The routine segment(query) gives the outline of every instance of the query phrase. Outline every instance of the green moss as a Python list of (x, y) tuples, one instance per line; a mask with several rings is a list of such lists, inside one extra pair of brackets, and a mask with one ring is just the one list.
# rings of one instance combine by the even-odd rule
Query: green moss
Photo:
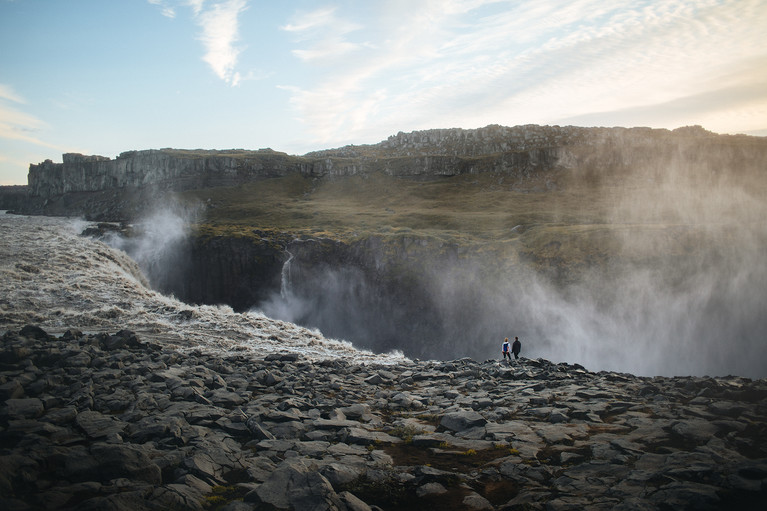
[(206, 510), (216, 511), (230, 502), (237, 500), (241, 500), (245, 493), (245, 490), (236, 486), (215, 486), (211, 489), (211, 493), (205, 496), (204, 497), (203, 505)]
[(398, 426), (387, 433), (389, 434), (398, 437), (404, 440), (408, 444), (412, 443), (413, 437), (417, 435), (423, 434), (425, 431), (422, 429), (410, 424), (403, 426)]

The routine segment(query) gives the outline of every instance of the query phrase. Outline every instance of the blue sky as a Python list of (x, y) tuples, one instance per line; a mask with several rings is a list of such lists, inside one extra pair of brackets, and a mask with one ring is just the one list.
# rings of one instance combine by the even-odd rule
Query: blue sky
[(667, 128), (698, 124), (718, 133), (767, 134), (767, 0), (513, 0), (267, 1), (239, 0), (0, 0), (0, 184), (25, 184), (29, 164), (49, 159), (60, 162), (62, 152), (78, 152), (113, 157), (125, 150), (159, 148), (270, 148), (294, 154), (351, 144), (376, 143), (399, 131), (454, 127), (475, 128), (487, 125), (551, 124), (589, 126), (644, 126)]

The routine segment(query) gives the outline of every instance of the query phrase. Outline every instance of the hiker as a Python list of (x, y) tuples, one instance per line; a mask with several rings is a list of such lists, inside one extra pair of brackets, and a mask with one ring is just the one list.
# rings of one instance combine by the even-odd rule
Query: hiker
[(516, 360), (519, 358), (519, 354), (521, 349), (521, 343), (518, 338), (519, 337), (515, 337), (515, 341), (513, 343), (512, 347), (512, 351)]
[(507, 356), (508, 358), (510, 363), (511, 359), (511, 355), (509, 349), (509, 339), (507, 338), (506, 337), (502, 345), (502, 350), (503, 360), (505, 361)]

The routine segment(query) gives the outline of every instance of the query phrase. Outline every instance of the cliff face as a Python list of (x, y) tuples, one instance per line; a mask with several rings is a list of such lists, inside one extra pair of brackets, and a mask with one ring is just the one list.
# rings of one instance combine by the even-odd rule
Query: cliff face
[[(426, 154), (436, 154), (454, 156), (474, 157), (507, 152), (521, 152), (544, 148), (572, 146), (578, 144), (598, 143), (602, 139), (626, 130), (616, 128), (612, 129), (529, 125), (510, 127), (492, 125), (479, 129), (463, 129), (459, 128), (426, 130), (407, 133), (400, 132), (375, 145), (349, 146), (310, 153), (306, 157), (391, 157), (414, 156)], [(646, 133), (645, 129), (635, 127), (633, 134)], [(663, 132), (670, 133), (665, 130), (650, 130)]]
[(0, 210), (16, 210), (23, 207), (28, 197), (28, 186), (0, 186)]
[(114, 159), (65, 153), (61, 164), (49, 160), (29, 167), (29, 196), (43, 201), (68, 194), (151, 188), (155, 191), (182, 190), (235, 185), (266, 178), (298, 173), (310, 177), (336, 177), (379, 172), (394, 176), (436, 177), (489, 172), (528, 176), (535, 173), (564, 169), (596, 168), (609, 170), (641, 166), (656, 169), (668, 167), (681, 155), (705, 170), (716, 170), (720, 161), (739, 159), (747, 167), (758, 165), (767, 157), (767, 142), (757, 137), (719, 136), (695, 126), (672, 131), (644, 128), (590, 128), (528, 125), (512, 127), (494, 125), (475, 130), (451, 129), (399, 133), (376, 145), (350, 146), (293, 156), (267, 149), (255, 151), (236, 150), (218, 151), (166, 149), (124, 152)]
[(191, 236), (183, 250), (183, 257), (174, 258), (172, 270), (149, 275), (153, 286), (172, 294), (188, 304), (227, 304), (239, 312), (256, 309), (274, 317), (317, 329), (334, 338), (353, 340), (356, 346), (382, 352), (399, 350), (412, 357), (427, 358), (442, 349), (468, 356), (457, 324), (471, 317), (480, 317), (484, 305), (471, 295), (451, 297), (451, 303), (461, 302), (459, 314), (447, 311), (443, 296), (436, 295), (428, 283), (440, 279), (457, 280), (461, 278), (459, 271), (449, 268), (458, 260), (470, 259), (490, 270), (499, 258), (487, 258), (480, 261), (478, 255), (458, 246), (423, 237), (392, 237), (370, 236), (354, 242), (343, 242), (326, 238), (294, 238), (288, 235), (276, 238), (273, 233), (256, 233), (251, 237), (218, 237)]
[(174, 190), (236, 184), (249, 179), (280, 176), (292, 172), (301, 171), (301, 162), (284, 154), (266, 150), (260, 151), (201, 151), (148, 150), (123, 152), (114, 160), (100, 156), (88, 156), (77, 154), (64, 154), (61, 165), (48, 160), (38, 165), (31, 165), (28, 178), (31, 196), (50, 197), (73, 192), (88, 192), (151, 185), (159, 185)]
[(281, 282), (281, 272), (287, 256), (282, 242), (265, 239), (218, 237), (211, 239), (195, 237), (189, 241), (183, 252), (184, 262), (183, 267), (179, 267), (177, 272), (171, 274), (165, 273), (160, 274), (163, 291), (172, 293), (188, 303), (205, 304), (228, 304), (238, 311), (247, 310), (253, 306), (262, 303), (275, 293), (279, 293)]
[(534, 169), (550, 169), (569, 159), (569, 153), (563, 147), (548, 147), (470, 157), (454, 154), (433, 154), (427, 151), (414, 155), (395, 155), (378, 158), (329, 155), (317, 158), (297, 157), (276, 153), (243, 152), (237, 155), (222, 151), (203, 156), (196, 152), (168, 150), (134, 151), (122, 154), (113, 160), (99, 156), (86, 156), (78, 154), (64, 154), (62, 164), (48, 160), (37, 165), (31, 165), (28, 177), (30, 196), (46, 199), (72, 193), (141, 188), (149, 186), (167, 190), (182, 190), (235, 185), (266, 178), (283, 176), (295, 173), (312, 177), (339, 177), (378, 172), (394, 176), (449, 176), (487, 171), (506, 172), (528, 172)]

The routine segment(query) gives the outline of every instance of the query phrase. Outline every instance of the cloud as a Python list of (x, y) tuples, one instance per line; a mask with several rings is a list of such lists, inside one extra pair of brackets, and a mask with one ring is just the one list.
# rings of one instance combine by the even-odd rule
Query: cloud
[(0, 84), (0, 99), (7, 100), (17, 103), (25, 103), (24, 99), (20, 96), (9, 86), (4, 84)]
[[(729, 68), (731, 72), (724, 76), (712, 78), (702, 87), (701, 92), (695, 92), (656, 103), (648, 103), (632, 107), (586, 113), (561, 120), (565, 124), (590, 125), (624, 125), (628, 122), (634, 125), (651, 125), (663, 127), (679, 127), (681, 119), (687, 119), (686, 123), (708, 126), (715, 122), (719, 123), (723, 130), (729, 133), (763, 129), (767, 117), (767, 57), (760, 59), (754, 59)], [(747, 67), (750, 72), (740, 68)]]
[[(182, 5), (191, 9), (194, 21), (202, 29), (199, 38), (205, 49), (203, 59), (211, 68), (217, 76), (231, 86), (237, 86), (242, 78), (240, 72), (236, 70), (241, 49), (236, 44), (239, 40), (239, 15), (248, 8), (248, 0), (224, 0), (211, 3), (204, 0), (182, 0), (175, 5)], [(166, 17), (175, 18), (176, 10), (168, 0), (148, 0), (150, 4), (156, 5), (161, 8), (161, 13)]]
[(176, 12), (174, 8), (164, 4), (163, 0), (147, 0), (149, 4), (155, 5), (161, 8), (161, 12), (163, 16), (173, 19), (176, 15)]
[(21, 111), (14, 104), (26, 104), (25, 100), (19, 95), (9, 86), (5, 84), (0, 84), (0, 138), (17, 141), (30, 143), (38, 146), (61, 150), (63, 147), (48, 143), (36, 136), (36, 133), (48, 127), (47, 124), (34, 116)]
[(313, 68), (310, 85), (290, 85), (291, 104), (317, 142), (344, 143), (373, 142), (395, 131), (456, 126), (468, 128), (492, 124), (554, 123), (600, 112), (616, 112), (666, 106), (677, 112), (655, 117), (660, 121), (680, 125), (689, 124), (682, 117), (708, 113), (709, 129), (716, 129), (731, 105), (738, 103), (727, 96), (746, 90), (750, 104), (765, 105), (767, 93), (758, 87), (762, 80), (748, 79), (749, 67), (738, 64), (767, 56), (763, 42), (763, 27), (767, 25), (767, 8), (758, 0), (693, 1), (659, 0), (651, 2), (580, 0), (504, 2), (496, 1), (427, 1), (415, 3), (396, 0), (382, 4), (365, 18), (343, 19), (353, 14), (330, 7), (296, 15), (283, 28), (295, 37), (294, 55), (301, 64), (324, 64)]
[(210, 8), (202, 9), (196, 17), (197, 22), (202, 29), (201, 39), (206, 51), (203, 60), (209, 64), (218, 77), (230, 85), (237, 86), (241, 77), (236, 67), (241, 49), (235, 46), (239, 39), (238, 30), (238, 17), (247, 7), (247, 0), (229, 0), (224, 2), (215, 3)]
[(320, 29), (334, 24), (337, 20), (335, 16), (336, 7), (324, 7), (314, 11), (297, 13), (294, 17), (294, 21), (283, 26), (282, 29), (286, 31), (300, 34), (309, 31)]
[(41, 161), (41, 154), (53, 158), (53, 153), (86, 152), (80, 149), (49, 142), (47, 139), (53, 138), (50, 126), (42, 120), (23, 110), (27, 108), (27, 101), (9, 85), (0, 83), (0, 154), (0, 185), (20, 184), (26, 181), (27, 169), (30, 161)]
[(336, 15), (337, 7), (325, 7), (313, 11), (297, 13), (293, 18), (293, 22), (281, 27), (285, 31), (291, 33), (301, 42), (306, 42), (310, 44), (310, 49), (295, 49), (292, 54), (305, 62), (319, 61), (346, 55), (364, 46), (365, 45), (358, 42), (352, 42), (346, 39), (347, 34), (360, 30), (362, 26)]
[(205, 0), (186, 0), (186, 5), (192, 8), (193, 14), (195, 16), (199, 15), (202, 10)]

